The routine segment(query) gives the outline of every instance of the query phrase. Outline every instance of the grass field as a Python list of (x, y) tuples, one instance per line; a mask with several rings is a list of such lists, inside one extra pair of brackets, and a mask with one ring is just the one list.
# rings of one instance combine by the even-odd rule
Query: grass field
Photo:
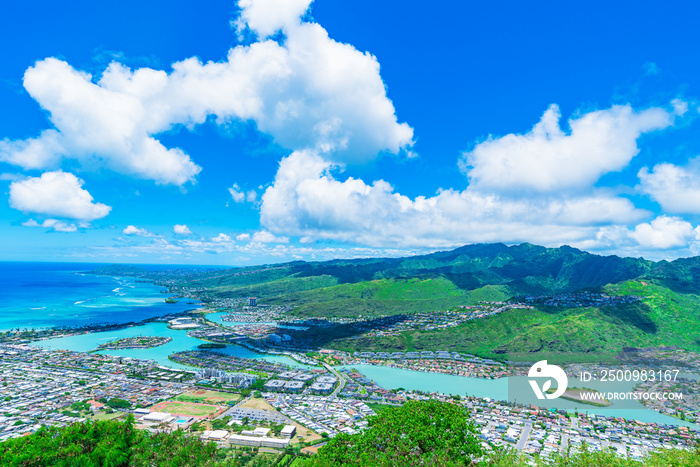
[(176, 401), (180, 402), (203, 403), (218, 404), (227, 403), (231, 401), (235, 401), (240, 399), (240, 395), (230, 393), (199, 389), (201, 390), (196, 390), (185, 393), (175, 398)]
[(275, 408), (268, 403), (264, 399), (252, 397), (236, 407), (254, 409), (270, 411), (271, 412), (276, 412)]
[(100, 412), (91, 417), (91, 419), (98, 421), (111, 420), (119, 418), (125, 415), (123, 414), (125, 413), (119, 412), (108, 413)]
[(166, 401), (157, 404), (151, 407), (151, 411), (166, 412), (179, 415), (197, 416), (198, 417), (209, 416), (225, 409), (225, 407), (215, 405), (196, 403), (186, 402)]

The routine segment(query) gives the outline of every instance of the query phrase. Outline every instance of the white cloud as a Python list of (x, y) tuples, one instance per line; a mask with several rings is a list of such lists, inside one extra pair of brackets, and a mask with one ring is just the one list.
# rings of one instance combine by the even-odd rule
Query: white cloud
[(277, 236), (266, 230), (262, 230), (254, 233), (252, 237), (251, 242), (265, 243), (288, 243), (289, 241), (288, 237), (283, 237)]
[(239, 203), (247, 202), (251, 203), (255, 203), (257, 199), (257, 192), (254, 190), (250, 190), (246, 192), (237, 184), (235, 184), (231, 187), (228, 190), (234, 202)]
[(674, 112), (676, 115), (683, 116), (688, 110), (688, 103), (679, 98), (676, 98), (671, 101), (671, 105), (673, 106)]
[(245, 201), (245, 193), (239, 189), (241, 188), (236, 184), (234, 184), (231, 188), (227, 188), (234, 202), (239, 203), (241, 203)]
[(167, 75), (161, 71), (142, 69), (132, 74), (120, 65), (112, 63), (98, 82), (94, 83), (91, 75), (77, 71), (65, 62), (52, 57), (38, 62), (25, 72), (24, 85), (29, 94), (47, 111), (56, 130), (45, 130), (36, 138), (20, 141), (3, 141), (0, 145), (0, 160), (27, 168), (42, 168), (55, 166), (61, 158), (73, 158), (82, 161), (85, 165), (100, 164), (118, 172), (153, 180), (159, 183), (181, 185), (193, 179), (201, 169), (180, 149), (168, 149), (150, 135), (170, 128), (169, 125), (154, 125), (152, 105), (163, 106), (168, 102), (148, 103), (144, 99), (161, 89), (167, 81)]
[(30, 227), (41, 227), (51, 229), (58, 232), (74, 232), (78, 230), (76, 225), (67, 223), (59, 220), (53, 219), (48, 219), (44, 220), (41, 224), (32, 219), (30, 219), (22, 223), (23, 226)]
[(250, 240), (251, 236), (247, 233), (243, 233), (236, 236), (236, 239), (240, 241), (245, 241)]
[(305, 14), (313, 0), (239, 0), (238, 5), (242, 10), (240, 16), (234, 23), (240, 34), (246, 26), (257, 34), (262, 40), (272, 35), (281, 30), (288, 30), (299, 25), (301, 16)]
[(684, 247), (688, 246), (690, 242), (698, 237), (698, 231), (688, 222), (676, 217), (663, 216), (655, 218), (651, 223), (638, 224), (630, 235), (640, 246), (655, 249), (664, 249)]
[(562, 131), (559, 122), (561, 116), (557, 105), (551, 105), (531, 131), (525, 134), (510, 134), (502, 137), (492, 138), (478, 144), (472, 151), (465, 153), (460, 165), (469, 177), (471, 186), (484, 191), (511, 192), (523, 190), (539, 192), (554, 192), (571, 189), (576, 190), (587, 188), (597, 181), (602, 174), (623, 169), (638, 152), (637, 140), (643, 133), (665, 128), (672, 124), (673, 115), (659, 107), (635, 112), (630, 105), (614, 106), (609, 109), (593, 111), (569, 120), (570, 132)]
[(83, 182), (73, 174), (60, 171), (55, 172), (47, 172), (38, 177), (30, 177), (19, 181), (15, 181), (10, 184), (10, 206), (21, 211), (88, 221), (105, 217), (112, 208), (102, 203), (94, 203), (93, 198), (88, 191), (82, 188)]
[(341, 182), (333, 177), (332, 164), (312, 152), (296, 152), (282, 161), (273, 186), (269, 187), (262, 197), (261, 224), (273, 233), (306, 237), (307, 242), (313, 239), (331, 239), (379, 247), (388, 246), (434, 248), (458, 246), (467, 243), (500, 241), (514, 243), (524, 241), (549, 244), (575, 243), (594, 235), (600, 225), (636, 222), (647, 216), (648, 212), (637, 209), (629, 200), (600, 192), (578, 197), (536, 197), (512, 199), (493, 194), (485, 194), (469, 189), (463, 191), (441, 190), (436, 196), (411, 199), (394, 191), (391, 185), (381, 179), (370, 185), (361, 180), (350, 178)]
[(137, 227), (133, 225), (130, 225), (123, 229), (122, 233), (129, 235), (133, 235), (147, 237), (157, 237), (157, 235), (152, 233), (145, 229)]
[(14, 141), (6, 139), (0, 141), (0, 161), (20, 166), (26, 169), (40, 169), (57, 166), (61, 155), (66, 152), (61, 143), (61, 136), (56, 130), (44, 130), (38, 137), (25, 140), (18, 140)]
[(174, 225), (173, 230), (175, 234), (182, 235), (191, 235), (192, 231), (185, 225), (181, 225), (177, 224), (178, 225)]
[(349, 45), (333, 41), (319, 24), (299, 21), (308, 6), (309, 0), (241, 0), (241, 24), (246, 23), (263, 37), (280, 27), (287, 37), (281, 43), (271, 40), (231, 48), (225, 61), (203, 63), (194, 57), (172, 64), (173, 72), (143, 68), (133, 71), (114, 61), (98, 79), (54, 57), (41, 60), (27, 70), (24, 77), (25, 90), (46, 110), (55, 129), (49, 129), (32, 139), (0, 142), (0, 160), (29, 169), (56, 167), (62, 159), (77, 159), (85, 166), (105, 166), (115, 171), (165, 184), (181, 185), (193, 181), (201, 169), (180, 148), (167, 148), (153, 136), (179, 125), (190, 127), (206, 122), (208, 115), (216, 115), (218, 123), (233, 120), (253, 121), (259, 130), (273, 136), (277, 143), (292, 150), (310, 148), (323, 152), (340, 161), (367, 161), (383, 150), (396, 153), (412, 144), (413, 130), (406, 124), (397, 122), (393, 104), (387, 97), (376, 58)]
[[(202, 257), (196, 254), (221, 255), (221, 259), (216, 259), (210, 264), (217, 263), (230, 265), (233, 260), (238, 264), (250, 263), (259, 264), (264, 261), (277, 262), (289, 258), (315, 260), (325, 260), (342, 258), (389, 257), (409, 256), (418, 252), (414, 250), (398, 249), (392, 248), (382, 249), (363, 247), (325, 247), (315, 248), (284, 243), (262, 242), (252, 242), (240, 245), (229, 242), (200, 241), (187, 239), (170, 242), (163, 238), (156, 238), (149, 242), (137, 243), (123, 243), (111, 246), (91, 246), (74, 254), (78, 256), (96, 258), (120, 257), (175, 261), (202, 261)], [(214, 257), (207, 255), (207, 261)]]
[(232, 238), (228, 235), (223, 233), (218, 233), (220, 234), (216, 237), (212, 237), (210, 241), (217, 243), (223, 243), (232, 242)]
[(651, 172), (646, 167), (641, 169), (638, 175), (640, 179), (640, 189), (657, 201), (666, 212), (673, 213), (700, 214), (700, 157), (690, 161), (688, 165), (684, 167), (668, 163), (657, 164)]

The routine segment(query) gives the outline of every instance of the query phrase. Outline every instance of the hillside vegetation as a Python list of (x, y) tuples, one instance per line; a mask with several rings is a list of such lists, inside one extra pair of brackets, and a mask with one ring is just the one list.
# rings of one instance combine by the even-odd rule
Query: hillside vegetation
[(250, 449), (219, 449), (212, 443), (204, 443), (196, 437), (181, 431), (154, 434), (134, 428), (132, 416), (126, 422), (110, 421), (76, 423), (63, 428), (43, 428), (33, 434), (0, 443), (0, 463), (4, 466), (31, 467), (137, 467), (141, 466), (176, 467), (281, 467), (291, 465), (295, 467), (322, 467), (363, 466), (394, 467), (436, 465), (448, 467), (480, 465), (485, 467), (538, 466), (550, 465), (573, 467), (609, 466), (628, 467), (700, 466), (700, 455), (697, 451), (665, 450), (655, 452), (643, 462), (618, 458), (611, 452), (590, 453), (586, 451), (569, 456), (559, 456), (548, 461), (530, 458), (513, 451), (485, 450), (477, 436), (478, 430), (471, 420), (468, 410), (460, 405), (436, 401), (411, 401), (400, 407), (385, 410), (370, 419), (368, 429), (356, 435), (340, 434), (320, 448), (317, 455), (308, 457), (293, 449), (278, 453), (265, 453)]
[(439, 349), (469, 352), (484, 356), (531, 360), (534, 356), (563, 355), (587, 356), (592, 359), (618, 352), (624, 347), (677, 346), (691, 350), (700, 349), (700, 258), (681, 259), (671, 262), (595, 255), (566, 246), (554, 249), (531, 245), (478, 244), (465, 246), (454, 250), (406, 258), (383, 258), (318, 262), (294, 262), (276, 265), (205, 271), (176, 275), (120, 266), (103, 269), (101, 273), (139, 276), (156, 280), (176, 278), (176, 284), (201, 290), (203, 299), (258, 297), (258, 304), (290, 305), (292, 317), (365, 317), (441, 311), (485, 301), (517, 300), (523, 296), (549, 296), (585, 290), (643, 297), (641, 301), (622, 305), (581, 308), (558, 308), (539, 306), (532, 310), (512, 310), (443, 330), (425, 331), (407, 331), (398, 336), (365, 338), (340, 330), (336, 338), (326, 339), (324, 345), (345, 350), (416, 350)]

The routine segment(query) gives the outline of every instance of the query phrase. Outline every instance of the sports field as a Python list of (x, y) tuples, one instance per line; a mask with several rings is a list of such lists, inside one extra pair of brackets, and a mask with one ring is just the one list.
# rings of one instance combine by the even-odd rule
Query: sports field
[(185, 415), (203, 417), (225, 410), (225, 407), (208, 404), (186, 402), (166, 401), (157, 404), (150, 408), (152, 411), (163, 412), (180, 415)]

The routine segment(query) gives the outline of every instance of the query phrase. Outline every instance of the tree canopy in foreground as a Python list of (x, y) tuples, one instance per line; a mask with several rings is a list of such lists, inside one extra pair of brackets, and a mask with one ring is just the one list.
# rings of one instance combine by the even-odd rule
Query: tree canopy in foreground
[(339, 434), (320, 450), (317, 456), (307, 461), (302, 465), (315, 466), (415, 466), (421, 465), (462, 466), (471, 465), (473, 460), (479, 458), (484, 454), (479, 440), (476, 435), (477, 429), (469, 416), (467, 409), (460, 405), (433, 401), (411, 401), (398, 408), (385, 411), (370, 420), (369, 429), (358, 435)]
[(368, 430), (355, 435), (338, 435), (320, 449), (318, 455), (308, 458), (289, 450), (276, 456), (272, 454), (244, 456), (242, 452), (218, 450), (214, 444), (202, 442), (198, 437), (185, 434), (181, 431), (154, 434), (134, 428), (134, 418), (130, 416), (124, 422), (104, 421), (77, 423), (62, 428), (45, 427), (33, 434), (0, 443), (0, 465), (22, 467), (151, 467), (299, 467), (339, 467), (346, 466), (397, 467), (428, 466), (529, 467), (538, 466), (569, 467), (700, 467), (700, 450), (663, 450), (655, 452), (642, 461), (619, 458), (611, 451), (591, 452), (584, 450), (576, 454), (555, 456), (548, 460), (528, 457), (514, 450), (502, 451), (485, 450), (476, 435), (477, 429), (466, 408), (460, 405), (435, 401), (413, 401), (370, 418)]
[(187, 466), (215, 466), (216, 448), (213, 444), (204, 444), (198, 438), (186, 437), (182, 432), (153, 434), (134, 428), (134, 418), (129, 416), (125, 422), (105, 421), (78, 423), (62, 428), (43, 427), (32, 435), (13, 439), (0, 443), (0, 465), (7, 466), (105, 467), (148, 466), (178, 467)]

